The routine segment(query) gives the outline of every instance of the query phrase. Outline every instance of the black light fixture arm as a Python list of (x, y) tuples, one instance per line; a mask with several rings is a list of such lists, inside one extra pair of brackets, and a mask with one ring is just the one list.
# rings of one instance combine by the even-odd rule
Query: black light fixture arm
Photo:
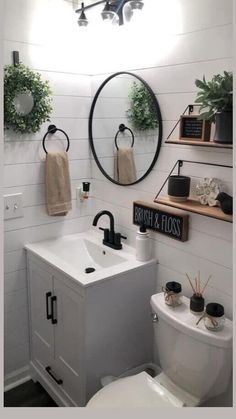
[[(99, 5), (102, 4), (106, 3), (107, 0), (101, 0), (96, 2), (92, 4), (90, 4), (88, 5), (83, 7), (83, 11), (84, 9), (85, 11), (89, 9)], [(122, 8), (125, 3), (130, 0), (117, 0), (113, 1), (111, 0), (110, 2), (111, 4), (113, 3), (116, 7), (117, 5), (117, 9)], [(82, 8), (80, 8), (75, 11), (76, 13), (80, 13), (82, 10)]]
[(123, 13), (122, 13), (124, 5), (131, 0), (101, 0), (91, 4), (87, 5), (87, 6), (82, 3), (82, 7), (76, 10), (75, 12), (78, 13), (83, 13), (88, 10), (92, 8), (101, 4), (105, 4), (106, 2), (105, 9), (107, 4), (108, 5), (110, 10), (114, 12), (118, 15), (119, 19), (119, 25), (121, 25), (124, 23), (123, 20)]
[[(98, 5), (106, 2), (106, 0), (100, 0), (102, 1), (97, 1), (97, 2), (83, 7), (83, 10), (87, 10), (94, 7)], [(77, 13), (80, 13), (82, 10), (82, 8), (80, 8), (74, 11)]]

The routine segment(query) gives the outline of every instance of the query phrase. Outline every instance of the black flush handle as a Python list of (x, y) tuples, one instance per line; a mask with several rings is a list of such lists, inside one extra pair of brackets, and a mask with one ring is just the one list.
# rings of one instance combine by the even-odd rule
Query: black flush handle
[(50, 366), (47, 366), (45, 369), (47, 372), (53, 379), (58, 385), (62, 385), (63, 384), (63, 380), (61, 379), (59, 379), (53, 374)]
[(47, 292), (46, 295), (46, 316), (47, 320), (51, 319), (52, 317), (52, 313), (49, 313), (49, 298), (50, 298), (52, 294), (51, 292)]
[(55, 315), (55, 310), (57, 299), (57, 298), (58, 297), (54, 296), (52, 297), (51, 298), (51, 320), (52, 324), (57, 324), (57, 319)]

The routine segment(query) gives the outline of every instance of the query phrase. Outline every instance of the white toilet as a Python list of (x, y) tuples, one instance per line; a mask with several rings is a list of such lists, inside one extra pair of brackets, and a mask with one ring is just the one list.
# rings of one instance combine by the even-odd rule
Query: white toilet
[(153, 407), (157, 406), (190, 407), (201, 405), (206, 400), (225, 392), (229, 383), (232, 367), (232, 322), (226, 319), (224, 328), (220, 331), (210, 331), (205, 328), (203, 320), (196, 326), (197, 317), (189, 311), (189, 298), (182, 297), (183, 304), (177, 307), (172, 307), (165, 304), (162, 292), (151, 297), (151, 304), (152, 310), (157, 316), (154, 326), (155, 343), (158, 353), (162, 372), (153, 379), (145, 372), (113, 381), (95, 394), (88, 403), (87, 407), (110, 407), (114, 408), (121, 407)]

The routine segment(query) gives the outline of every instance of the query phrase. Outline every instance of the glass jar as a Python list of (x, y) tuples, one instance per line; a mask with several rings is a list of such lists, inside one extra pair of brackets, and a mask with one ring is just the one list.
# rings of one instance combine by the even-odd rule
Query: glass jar
[(205, 327), (209, 330), (214, 331), (218, 331), (223, 329), (225, 321), (224, 308), (221, 304), (215, 303), (210, 303), (208, 304), (207, 304), (205, 313), (204, 320)]
[(182, 304), (181, 297), (182, 287), (180, 283), (173, 281), (169, 282), (168, 281), (163, 289), (165, 302), (168, 305), (173, 306), (177, 306), (181, 304)]

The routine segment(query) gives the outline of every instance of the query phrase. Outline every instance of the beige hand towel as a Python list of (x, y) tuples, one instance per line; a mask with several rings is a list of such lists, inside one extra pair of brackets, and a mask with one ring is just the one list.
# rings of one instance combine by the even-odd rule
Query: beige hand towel
[(120, 148), (122, 149), (118, 149), (117, 153), (115, 154), (114, 161), (114, 176), (115, 180), (119, 182), (119, 183), (126, 184), (134, 183), (137, 179), (135, 163), (134, 159), (133, 150), (132, 148)]
[(71, 198), (71, 187), (70, 182), (69, 167), (68, 156), (66, 152), (59, 152), (55, 153), (48, 153), (46, 156), (46, 201), (47, 210), (49, 215), (66, 215), (72, 207)]

